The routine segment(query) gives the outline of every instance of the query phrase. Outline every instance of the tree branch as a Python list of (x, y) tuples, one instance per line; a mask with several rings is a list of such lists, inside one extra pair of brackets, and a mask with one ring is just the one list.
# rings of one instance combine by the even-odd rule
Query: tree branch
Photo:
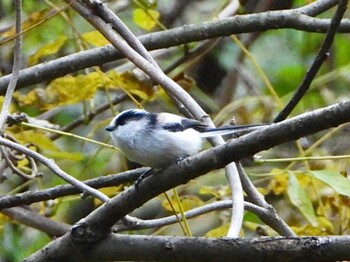
[(287, 118), (288, 116), (300, 101), (305, 94), (308, 90), (313, 80), (321, 67), (323, 63), (329, 55), (329, 51), (331, 47), (334, 40), (335, 35), (339, 26), (343, 16), (347, 8), (348, 1), (340, 0), (338, 7), (331, 22), (329, 29), (325, 38), (317, 55), (310, 68), (307, 72), (304, 79), (301, 84), (295, 92), (291, 99), (278, 115), (274, 118), (273, 122), (279, 122)]
[[(62, 185), (42, 190), (29, 191), (8, 196), (4, 196), (0, 197), (0, 210), (5, 208), (9, 208), (21, 205), (29, 205), (36, 202), (46, 201), (51, 199), (78, 194), (82, 192), (80, 189), (75, 186), (67, 184), (69, 185)], [(133, 182), (143, 173), (149, 168), (139, 168), (114, 175), (102, 176), (92, 179), (81, 182), (88, 186), (94, 188), (99, 188), (117, 186), (124, 183)]]
[(21, 62), (22, 42), (22, 13), (21, 15), (22, 9), (22, 0), (16, 0), (14, 2), (16, 14), (16, 21), (15, 32), (16, 36), (15, 39), (14, 52), (13, 65), (12, 74), (8, 85), (3, 103), (0, 114), (0, 130), (3, 130), (6, 119), (9, 114), (9, 109), (12, 99), (13, 93), (16, 87), (18, 81)]
[(38, 153), (28, 148), (4, 138), (0, 137), (0, 145), (7, 147), (27, 155), (40, 162), (46, 166), (55, 174), (67, 182), (73, 185), (81, 190), (81, 192), (91, 195), (95, 197), (103, 202), (109, 201), (109, 198), (101, 192), (88, 186), (77, 179), (76, 179), (60, 169), (58, 165), (51, 159), (49, 159)]
[(16, 207), (12, 208), (2, 209), (1, 213), (22, 224), (39, 230), (46, 233), (50, 236), (55, 237), (60, 236), (64, 234), (69, 230), (70, 226), (66, 224), (58, 222), (40, 215), (24, 207)]
[(229, 163), (254, 154), (263, 150), (266, 150), (282, 143), (300, 138), (350, 121), (350, 101), (340, 103), (321, 109), (315, 110), (270, 126), (243, 136), (237, 139), (229, 140), (227, 143), (205, 151), (184, 160), (178, 165), (173, 165), (162, 172), (148, 177), (139, 186), (136, 191), (135, 187), (131, 187), (109, 201), (80, 221), (72, 228), (71, 232), (66, 234), (61, 238), (52, 242), (40, 251), (30, 257), (27, 261), (46, 261), (50, 258), (53, 261), (61, 261), (61, 258), (55, 258), (55, 254), (60, 254), (68, 258), (73, 258), (82, 252), (86, 246), (92, 247), (96, 243), (108, 236), (111, 228), (116, 222), (135, 209), (154, 197), (163, 192), (178, 185), (183, 184), (194, 178), (206, 173), (214, 169), (221, 168)]
[[(196, 25), (188, 25), (161, 32), (152, 33), (139, 37), (142, 44), (149, 50), (154, 50), (162, 48), (166, 48), (203, 40), (236, 34), (264, 31), (272, 29), (292, 29), (309, 32), (326, 33), (330, 25), (330, 19), (323, 19), (313, 18), (302, 13), (303, 9), (299, 12), (297, 8), (296, 10), (280, 11), (272, 11), (246, 15), (239, 15), (224, 19), (221, 19)], [(37, 65), (20, 71), (17, 88), (20, 88), (50, 80), (90, 67), (100, 65), (123, 58), (122, 54), (114, 49), (112, 46), (106, 46), (73, 54)], [(350, 19), (343, 19), (338, 29), (338, 33), (350, 33)], [(12, 75), (8, 75), (0, 78), (0, 94), (4, 94)], [(306, 11), (310, 12), (313, 16), (315, 14), (304, 7)]]
[[(241, 261), (267, 261), (271, 262), (276, 261), (315, 261), (319, 262), (324, 261), (346, 261), (350, 259), (350, 236), (304, 237), (285, 237), (263, 238), (215, 238), (193, 237), (155, 236), (143, 236), (111, 234), (96, 246), (70, 256), (57, 252), (55, 257), (51, 257), (52, 261), (144, 261), (198, 261), (202, 262), (209, 261), (226, 261), (230, 262)], [(44, 250), (37, 253), (30, 258), (25, 260), (27, 262), (33, 261), (37, 262), (44, 261), (42, 257), (51, 258), (47, 256), (48, 250)], [(62, 240), (60, 239), (57, 243), (57, 248)]]

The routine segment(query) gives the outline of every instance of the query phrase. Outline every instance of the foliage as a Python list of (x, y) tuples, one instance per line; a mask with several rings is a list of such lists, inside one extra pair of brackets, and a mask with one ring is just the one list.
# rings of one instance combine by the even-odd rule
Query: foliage
[[(246, 56), (235, 40), (227, 37), (206, 54), (197, 54), (196, 58), (185, 62), (169, 73), (178, 83), (184, 83), (184, 88), (189, 91), (204, 108), (219, 109), (210, 113), (215, 122), (221, 124), (234, 120), (237, 124), (271, 122), (299, 85), (318, 51), (323, 35), (283, 30), (254, 35), (251, 42), (243, 37), (238, 39), (248, 50)], [(260, 158), (272, 160), (289, 157), (294, 159), (285, 162), (249, 163), (246, 168), (254, 184), (288, 224), (299, 235), (349, 234), (350, 208), (350, 183), (347, 172), (348, 158), (337, 160), (307, 160), (299, 161), (298, 157), (348, 155), (349, 143), (345, 127), (332, 132), (328, 130), (321, 133), (262, 152)], [(83, 121), (78, 127), (68, 132), (96, 140), (112, 143), (104, 127), (115, 113), (129, 107), (143, 106), (152, 111), (175, 111), (173, 102), (162, 89), (128, 63), (120, 64), (114, 62), (107, 65), (100, 65), (18, 90), (14, 96), (10, 111), (32, 113), (31, 117), (40, 118), (42, 113), (49, 113), (48, 124), (70, 123), (83, 116)], [(109, 43), (99, 32), (95, 31), (62, 1), (43, 1), (25, 0), (23, 13), (27, 16), (22, 26), (24, 37), (24, 67), (45, 63), (90, 48), (105, 46)], [(21, 126), (11, 126), (4, 132), (22, 144), (28, 144), (38, 152), (54, 160), (65, 172), (82, 181), (91, 178), (124, 171), (133, 165), (125, 160), (119, 152), (70, 137), (54, 137), (52, 133)], [(338, 35), (329, 58), (314, 81), (311, 89), (292, 113), (296, 115), (337, 102), (347, 97), (349, 81), (349, 60), (348, 35)], [(219, 7), (210, 1), (193, 1), (192, 6), (203, 7), (184, 9), (178, 16), (178, 22), (166, 21), (172, 16), (166, 1), (158, 0), (156, 4), (139, 1), (118, 10), (118, 1), (109, 1), (111, 6), (116, 5), (116, 11), (135, 32), (142, 33), (169, 28), (179, 23), (204, 22), (210, 20)], [(174, 211), (179, 212), (185, 211), (221, 200), (230, 199), (230, 189), (221, 170), (212, 172), (178, 188), (179, 200), (171, 194), (169, 200), (160, 195), (157, 200), (135, 212), (142, 217), (171, 215)], [(45, 234), (17, 223), (3, 214), (0, 218), (1, 234), (0, 261), (19, 261), (52, 240)], [(99, 201), (82, 204), (83, 200), (68, 195), (49, 203), (45, 201), (29, 205), (32, 210), (57, 221), (73, 223), (100, 205)], [(0, 179), (0, 194), (5, 196), (21, 192), (46, 189), (64, 183), (42, 166), (38, 167), (43, 175), (28, 181), (14, 175), (2, 161)], [(213, 237), (225, 236), (229, 228), (230, 215), (227, 209), (193, 219), (201, 225), (189, 224), (192, 234)], [(6, 22), (0, 21), (0, 48), (2, 74), (8, 74), (14, 33), (14, 11), (8, 1), (4, 1), (8, 11), (5, 17)], [(277, 234), (268, 227), (252, 212), (246, 211), (241, 236), (273, 235)], [(156, 60), (162, 68), (173, 64), (194, 46), (189, 45), (165, 52)], [(145, 233), (182, 235), (183, 231), (177, 225), (164, 227), (159, 231), (148, 229)], [(126, 184), (100, 190), (111, 197), (119, 193), (130, 184)], [(18, 168), (30, 174), (30, 161), (25, 158), (16, 162)], [(93, 118), (88, 114), (103, 104), (109, 104), (110, 108)], [(120, 94), (127, 94), (127, 99), (114, 108), (111, 101)], [(207, 88), (201, 84), (213, 80), (218, 75), (220, 83)], [(294, 1), (293, 6), (305, 4), (309, 1)], [(241, 72), (234, 70), (238, 64)], [(270, 84), (277, 97), (271, 93)], [(244, 59), (248, 54), (253, 59)]]

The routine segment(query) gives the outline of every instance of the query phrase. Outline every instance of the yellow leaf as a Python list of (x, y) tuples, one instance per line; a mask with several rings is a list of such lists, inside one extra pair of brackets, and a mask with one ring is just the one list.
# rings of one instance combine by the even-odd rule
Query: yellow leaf
[(38, 88), (32, 90), (26, 95), (21, 95), (20, 93), (16, 93), (14, 96), (22, 106), (29, 105), (34, 105), (41, 109), (45, 110), (64, 105), (77, 103), (81, 101), (86, 99), (90, 99), (95, 93), (99, 87), (103, 85), (105, 81), (102, 73), (97, 72), (93, 72), (86, 75), (71, 76), (67, 76), (53, 80), (46, 89)]
[[(35, 12), (29, 16), (27, 20), (22, 23), (22, 30), (25, 30), (31, 27), (45, 19), (51, 14), (52, 10), (48, 9), (45, 9), (39, 12)], [(2, 33), (0, 35), (4, 37), (12, 37), (15, 33), (15, 27), (12, 27)]]
[(15, 135), (16, 139), (20, 142), (24, 144), (29, 143), (33, 144), (42, 150), (58, 150), (57, 146), (43, 133), (37, 130), (23, 130)]
[(205, 234), (206, 237), (215, 238), (222, 237), (226, 236), (229, 229), (229, 223), (225, 223), (224, 225), (220, 226), (209, 231)]
[(92, 31), (82, 34), (81, 36), (85, 41), (92, 45), (97, 47), (104, 46), (108, 44), (109, 44), (109, 42), (100, 32), (96, 31)]
[(156, 21), (159, 17), (159, 12), (155, 10), (149, 9), (148, 8), (146, 12), (145, 10), (138, 8), (136, 8), (133, 12), (133, 19), (136, 24), (141, 28), (145, 30), (150, 31), (157, 25)]
[(48, 157), (56, 159), (61, 159), (73, 161), (80, 161), (83, 159), (83, 155), (81, 153), (77, 152), (72, 152), (54, 151), (49, 151), (44, 154)]
[(282, 170), (276, 169), (275, 169), (270, 172), (274, 175), (269, 185), (269, 189), (276, 195), (279, 195), (283, 193), (287, 190), (288, 186), (288, 176), (286, 172)]
[[(202, 205), (203, 203), (203, 201), (199, 198), (195, 196), (181, 196), (180, 198), (180, 202), (184, 211), (186, 211)], [(173, 210), (170, 204), (167, 199), (165, 199), (162, 204), (162, 205), (167, 211), (172, 212), (173, 212)], [(180, 212), (177, 201), (176, 201), (175, 197), (172, 197), (171, 200), (173, 206), (176, 212)]]
[(324, 217), (317, 217), (317, 226), (313, 226), (310, 224), (300, 227), (292, 227), (293, 231), (298, 235), (311, 236), (315, 236), (315, 235), (319, 236), (323, 236), (330, 235), (334, 234), (334, 229), (332, 224), (329, 220)]
[(140, 80), (131, 72), (125, 71), (127, 72), (119, 73), (113, 70), (110, 71), (106, 73), (107, 77), (111, 80), (111, 85), (108, 87), (115, 88), (120, 88), (124, 89), (133, 94), (136, 95), (145, 100), (149, 100), (153, 98), (155, 94), (155, 90), (149, 81), (145, 80)]
[(64, 44), (68, 38), (65, 36), (60, 36), (54, 41), (41, 47), (35, 54), (31, 55), (28, 59), (28, 63), (29, 65), (33, 65), (38, 63), (40, 59), (46, 56), (54, 54), (58, 52)]

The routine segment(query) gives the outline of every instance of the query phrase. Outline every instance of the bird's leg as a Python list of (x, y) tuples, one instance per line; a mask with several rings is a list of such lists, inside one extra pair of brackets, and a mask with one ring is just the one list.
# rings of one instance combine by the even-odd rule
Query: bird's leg
[(135, 183), (135, 187), (137, 188), (141, 182), (142, 180), (151, 175), (155, 173), (154, 169), (151, 168), (147, 170), (142, 173), (138, 178)]

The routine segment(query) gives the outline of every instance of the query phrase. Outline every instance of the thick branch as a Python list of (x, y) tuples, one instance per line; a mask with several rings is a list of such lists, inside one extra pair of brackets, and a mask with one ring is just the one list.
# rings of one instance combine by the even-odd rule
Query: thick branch
[[(350, 236), (310, 237), (289, 237), (241, 239), (231, 238), (207, 238), (159, 236), (132, 236), (111, 234), (106, 239), (102, 241), (95, 247), (84, 251), (71, 257), (61, 257), (61, 261), (173, 261), (198, 261), (202, 262), (207, 261), (227, 261), (232, 262), (239, 261), (282, 261), (286, 262), (291, 261), (342, 261), (350, 259)], [(44, 251), (25, 261), (42, 261), (41, 258)]]
[(55, 221), (46, 217), (40, 215), (24, 207), (15, 207), (1, 210), (1, 214), (2, 213), (16, 221), (22, 224), (39, 230), (46, 233), (52, 237), (61, 236), (69, 230), (70, 226), (66, 224)]
[(32, 256), (28, 261), (46, 261), (50, 258), (54, 261), (62, 261), (55, 259), (54, 254), (63, 254), (69, 258), (81, 253), (85, 246), (91, 246), (95, 243), (108, 236), (110, 228), (119, 220), (132, 211), (157, 195), (177, 185), (183, 184), (196, 177), (215, 169), (223, 167), (233, 161), (237, 161), (242, 158), (273, 147), (277, 145), (309, 135), (325, 129), (337, 126), (350, 121), (350, 100), (307, 113), (270, 126), (264, 129), (248, 134), (237, 139), (228, 141), (226, 144), (207, 150), (197, 155), (184, 160), (180, 165), (173, 165), (161, 173), (158, 173), (145, 179), (139, 186), (137, 190), (133, 187), (129, 188), (100, 207), (74, 226), (70, 234), (68, 233), (58, 240), (52, 242), (41, 251)]

